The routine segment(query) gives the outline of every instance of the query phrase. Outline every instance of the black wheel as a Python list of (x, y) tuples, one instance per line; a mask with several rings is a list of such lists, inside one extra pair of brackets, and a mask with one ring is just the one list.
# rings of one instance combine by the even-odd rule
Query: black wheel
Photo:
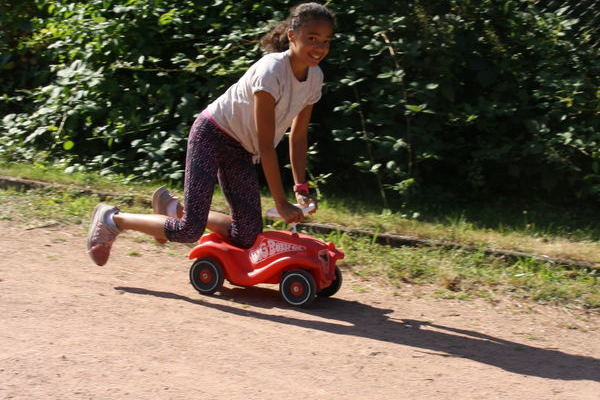
[(325, 297), (329, 297), (335, 295), (341, 287), (343, 280), (341, 271), (337, 265), (335, 268), (335, 275), (336, 279), (327, 287), (318, 292), (318, 296)]
[(281, 280), (280, 287), (280, 293), (284, 301), (293, 306), (304, 307), (312, 303), (316, 296), (316, 284), (312, 275), (306, 271), (302, 270), (293, 270), (284, 274)]
[(209, 295), (214, 293), (222, 287), (224, 280), (224, 274), (221, 265), (215, 260), (211, 258), (202, 258), (196, 260), (190, 268), (190, 282), (195, 289), (202, 294)]

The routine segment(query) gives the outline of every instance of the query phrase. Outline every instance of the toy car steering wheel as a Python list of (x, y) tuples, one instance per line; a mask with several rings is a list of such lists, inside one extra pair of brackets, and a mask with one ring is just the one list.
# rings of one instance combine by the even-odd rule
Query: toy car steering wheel
[[(309, 203), (308, 207), (302, 209), (299, 204), (294, 204), (294, 206), (301, 208), (301, 209), (304, 215), (306, 215), (312, 212), (316, 209), (316, 204), (314, 203)], [(267, 217), (276, 218), (281, 218), (276, 208), (271, 208), (266, 211), (266, 215)]]

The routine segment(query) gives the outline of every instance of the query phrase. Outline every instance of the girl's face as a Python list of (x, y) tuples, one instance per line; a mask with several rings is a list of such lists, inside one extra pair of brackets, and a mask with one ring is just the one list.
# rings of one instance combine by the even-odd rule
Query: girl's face
[(325, 21), (315, 21), (300, 27), (296, 31), (288, 30), (288, 36), (290, 43), (290, 47), (293, 57), (301, 64), (308, 67), (312, 66), (316, 66), (328, 55), (330, 48), (330, 44), (333, 33), (333, 29), (330, 23)]

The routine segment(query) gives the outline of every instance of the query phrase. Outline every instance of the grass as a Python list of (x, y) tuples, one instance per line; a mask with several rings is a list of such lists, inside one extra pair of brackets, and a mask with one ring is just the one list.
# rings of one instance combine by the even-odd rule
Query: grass
[[(451, 207), (425, 205), (409, 211), (383, 213), (370, 203), (344, 198), (331, 198), (320, 201), (319, 212), (308, 219), (313, 222), (336, 224), (352, 228), (369, 229), (375, 232), (388, 232), (437, 240), (452, 241), (471, 246), (513, 250), (557, 258), (600, 264), (600, 210), (575, 210), (563, 209), (542, 204), (505, 204), (467, 205)], [(148, 198), (160, 182), (136, 182), (125, 176), (102, 176), (91, 173), (65, 173), (62, 167), (37, 164), (0, 163), (0, 174), (92, 188), (102, 191), (121, 193), (127, 196), (137, 195)], [(226, 202), (222, 194), (216, 190), (212, 208), (219, 210), (227, 210)], [(271, 208), (273, 203), (269, 196), (263, 196), (263, 208)], [(182, 198), (182, 192), (174, 188), (175, 193)]]
[[(346, 258), (338, 265), (365, 279), (383, 279), (395, 286), (400, 293), (408, 285), (425, 285), (435, 287), (432, 294), (435, 298), (467, 301), (474, 298), (480, 298), (493, 302), (504, 295), (545, 304), (563, 304), (587, 309), (595, 312), (600, 311), (600, 298), (599, 271), (571, 270), (528, 259), (510, 262), (503, 258), (487, 256), (481, 252), (472, 252), (434, 248), (393, 248), (376, 244), (371, 239), (352, 237), (345, 233), (334, 233), (320, 238), (335, 242), (337, 246), (345, 251)], [(8, 220), (25, 227), (40, 227), (55, 224), (77, 224), (82, 226), (82, 235), (87, 226), (91, 211), (98, 201), (96, 197), (83, 195), (77, 191), (60, 191), (38, 190), (23, 192), (0, 190), (0, 202), (3, 206), (0, 212), (0, 220)], [(357, 283), (351, 288), (358, 292), (368, 291), (368, 285)], [(153, 242), (151, 238), (141, 236), (132, 239), (138, 243)], [(144, 208), (133, 206), (132, 212), (149, 212)], [(140, 253), (133, 251), (127, 255), (139, 258)]]
[[(46, 182), (72, 186), (72, 195), (80, 188), (93, 189), (100, 192), (116, 193), (122, 196), (114, 199), (114, 203), (118, 204), (134, 198), (145, 198), (149, 200), (154, 190), (161, 185), (168, 185), (168, 183), (155, 181), (136, 181), (127, 176), (117, 175), (102, 175), (95, 173), (88, 173), (80, 172), (66, 173), (65, 168), (59, 165), (52, 166), (47, 164), (11, 163), (0, 161), (0, 175)], [(219, 210), (225, 210), (227, 207), (225, 198), (217, 188), (214, 195), (213, 208)], [(174, 193), (183, 198), (182, 192), (175, 189)], [(140, 207), (139, 203), (136, 207), (138, 213)], [(128, 211), (132, 210), (128, 206)]]
[(584, 261), (600, 265), (600, 211), (596, 213), (583, 211), (579, 214), (542, 205), (535, 207), (531, 204), (531, 210), (518, 210), (515, 206), (503, 208), (501, 204), (490, 206), (472, 205), (465, 209), (451, 209), (445, 208), (429, 209), (423, 208), (422, 212), (417, 212), (381, 214), (369, 209), (362, 204), (355, 204), (340, 200), (321, 201), (318, 216), (319, 220), (354, 228), (369, 228), (378, 232), (393, 232), (405, 235), (444, 241), (451, 241), (471, 246), (513, 250), (559, 258)]
[(545, 263), (529, 259), (522, 259), (516, 262), (510, 262), (503, 258), (487, 256), (481, 252), (428, 248), (393, 248), (375, 244), (364, 238), (351, 237), (346, 234), (335, 233), (323, 238), (334, 243), (345, 251), (346, 257), (340, 264), (360, 276), (366, 278), (382, 277), (398, 287), (407, 284), (431, 284), (437, 288), (434, 292), (434, 298), (466, 300), (473, 298), (481, 298), (494, 302), (497, 296), (506, 295), (519, 299), (526, 299), (545, 304), (570, 304), (598, 311), (600, 307), (600, 271), (574, 270), (552, 266)]
[(76, 172), (70, 173), (65, 173), (63, 167), (59, 166), (52, 166), (44, 164), (12, 163), (4, 162), (0, 164), (0, 175), (16, 177), (70, 185), (74, 185), (87, 188), (93, 188), (97, 190), (124, 193), (128, 193), (132, 191), (147, 191), (151, 186), (147, 183), (143, 184), (129, 181), (127, 177), (110, 175), (101, 176), (100, 174)]
[[(483, 298), (493, 302), (501, 294), (542, 303), (570, 304), (596, 310), (600, 309), (600, 286), (598, 282), (599, 271), (571, 270), (528, 259), (510, 262), (502, 258), (485, 256), (482, 252), (472, 252), (431, 248), (392, 248), (375, 244), (372, 239), (350, 237), (346, 234), (334, 233), (324, 239), (333, 241), (346, 252), (347, 257), (342, 264), (363, 278), (383, 278), (400, 288), (406, 284), (435, 286), (434, 296), (443, 299), (468, 300), (472, 298)], [(478, 211), (487, 217), (476, 217), (474, 210), (444, 211), (445, 215), (429, 212), (422, 217), (397, 213), (380, 214), (363, 203), (332, 199), (321, 202), (319, 211), (311, 221), (331, 223), (383, 232), (397, 232), (410, 235), (443, 240), (452, 240), (481, 247), (486, 246), (526, 251), (550, 256), (576, 259), (598, 263), (600, 259), (596, 216), (579, 222), (574, 215), (567, 214), (568, 223), (560, 216), (552, 217), (547, 215), (547, 210), (534, 209), (515, 217), (491, 209)], [(27, 226), (43, 226), (51, 224), (87, 224), (91, 211), (98, 201), (97, 197), (84, 195), (76, 188), (64, 190), (36, 190), (23, 193), (12, 191), (0, 191), (0, 220), (6, 220)], [(149, 196), (157, 184), (127, 183), (127, 177), (102, 177), (90, 174), (65, 174), (60, 167), (0, 164), (0, 174), (90, 187), (114, 192)], [(216, 191), (214, 205), (218, 209), (226, 209), (226, 204), (222, 195)], [(148, 208), (135, 204), (126, 208), (128, 212), (149, 212)], [(272, 203), (266, 195), (262, 200), (265, 208), (270, 207)], [(280, 223), (274, 226), (282, 230), (284, 224)], [(354, 290), (368, 290), (357, 286)]]
[[(26, 225), (45, 225), (54, 223), (87, 224), (92, 210), (99, 201), (97, 197), (93, 196), (82, 195), (79, 191), (56, 191), (43, 189), (29, 191), (25, 193), (9, 190), (0, 191), (0, 201), (3, 206), (0, 212), (0, 220), (7, 220)], [(148, 212), (148, 210), (138, 206), (133, 206), (130, 210), (134, 212)]]

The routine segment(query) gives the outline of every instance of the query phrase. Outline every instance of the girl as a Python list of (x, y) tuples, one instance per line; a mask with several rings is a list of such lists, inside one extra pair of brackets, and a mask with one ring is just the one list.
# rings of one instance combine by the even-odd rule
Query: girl
[[(303, 3), (292, 9), (289, 17), (261, 39), (262, 47), (271, 52), (253, 65), (240, 79), (198, 116), (190, 130), (187, 149), (184, 186), (185, 207), (183, 207), (163, 188), (158, 189), (153, 196), (154, 215), (122, 213), (117, 207), (100, 204), (95, 208), (88, 236), (87, 248), (91, 258), (99, 266), (107, 262), (112, 244), (121, 231), (129, 229), (152, 235), (159, 241), (196, 242), (207, 228), (229, 239), (232, 244), (245, 248), (251, 247), (262, 228), (262, 218), (258, 180), (253, 163), (259, 159), (278, 212), (288, 224), (302, 220), (302, 211), (287, 201), (283, 187), (275, 148), (287, 129), (291, 127), (289, 146), (297, 202), (305, 207), (310, 200), (305, 175), (307, 152), (307, 132), (313, 104), (320, 100), (323, 74), (318, 65), (328, 54), (335, 21), (334, 13), (319, 3)], [(217, 177), (231, 210), (231, 216), (209, 210), (214, 188)]]

